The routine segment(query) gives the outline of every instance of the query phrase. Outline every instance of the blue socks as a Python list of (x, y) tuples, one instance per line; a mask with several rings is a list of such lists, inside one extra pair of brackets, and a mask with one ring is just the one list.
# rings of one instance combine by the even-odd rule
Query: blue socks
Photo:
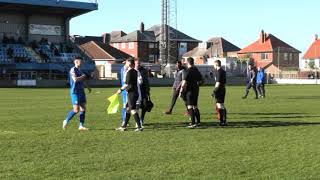
[(71, 111), (70, 111), (66, 119), (67, 121), (68, 122), (72, 121), (71, 120), (77, 113), (76, 114), (73, 110)]
[[(83, 111), (81, 112), (80, 113), (80, 127), (83, 127), (85, 122), (85, 113), (87, 112)], [(77, 113), (76, 114), (73, 110), (71, 111), (70, 111), (66, 119), (67, 121), (68, 124), (71, 120)]]
[(126, 112), (127, 114), (126, 109), (127, 108), (123, 108), (122, 111), (122, 123), (125, 123), (126, 117)]
[(83, 127), (84, 126), (85, 118), (85, 114), (86, 112), (85, 111), (81, 111), (80, 114), (80, 127)]

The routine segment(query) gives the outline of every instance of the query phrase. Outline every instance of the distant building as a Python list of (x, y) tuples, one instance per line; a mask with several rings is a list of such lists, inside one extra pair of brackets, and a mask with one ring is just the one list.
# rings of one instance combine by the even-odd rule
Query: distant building
[(273, 72), (276, 72), (287, 68), (298, 69), (299, 67), (299, 55), (300, 51), (289, 45), (271, 34), (267, 34), (262, 30), (260, 34), (260, 38), (256, 41), (248, 46), (244, 48), (240, 51), (238, 53), (239, 58), (247, 58), (252, 60), (257, 66), (265, 68), (268, 73), (268, 69)]
[(99, 42), (90, 41), (90, 42), (81, 45), (80, 47), (84, 53), (90, 57), (94, 62), (95, 60), (96, 68), (94, 79), (118, 78), (118, 74), (112, 72), (118, 72), (111, 68), (116, 66), (118, 67), (122, 66), (123, 61), (131, 56), (113, 47), (108, 44), (106, 44)]
[[(176, 47), (172, 49), (171, 54), (172, 57), (176, 57), (176, 60), (178, 60), (182, 59), (182, 56), (189, 51), (197, 47), (199, 43), (203, 42), (201, 41), (196, 39), (172, 27), (169, 26), (167, 27), (171, 35), (171, 39), (174, 43)], [(160, 40), (161, 30), (161, 26), (159, 25), (154, 25), (149, 29), (147, 30), (152, 31), (155, 33), (156, 40), (159, 44)], [(168, 62), (171, 63), (176, 63), (174, 62)]]
[(128, 34), (122, 33), (117, 36), (119, 37), (112, 36), (111, 42), (110, 42), (113, 47), (118, 49), (134, 57), (139, 58), (144, 62), (148, 62), (153, 63), (158, 59), (159, 53), (158, 42), (157, 44), (156, 38), (154, 32), (150, 31), (146, 31), (144, 27), (144, 24), (142, 22), (140, 30), (138, 30)]
[[(160, 27), (158, 24), (154, 26), (149, 29), (145, 30), (145, 27), (143, 23), (141, 23), (140, 30), (138, 30), (128, 34), (122, 33), (111, 33), (111, 37), (110, 44), (114, 47), (129, 54), (134, 57), (141, 58), (142, 62), (157, 63), (159, 58)], [(177, 43), (176, 48), (173, 52), (172, 56), (175, 56), (177, 60), (181, 58), (183, 54), (192, 49), (196, 47), (200, 41), (193, 38), (175, 29), (170, 27), (170, 31), (176, 34), (176, 38), (174, 39)]]
[(238, 57), (237, 53), (241, 50), (240, 48), (221, 37), (216, 37), (212, 38), (207, 41), (208, 47), (207, 51), (210, 58), (213, 57), (223, 58), (230, 57)]
[(105, 34), (101, 36), (84, 36), (74, 35), (69, 38), (76, 44), (81, 45), (89, 42), (92, 41), (103, 43), (104, 43), (108, 44), (110, 40), (110, 34)]
[(320, 40), (318, 39), (318, 35), (315, 35), (315, 37), (314, 41), (309, 48), (303, 57), (302, 65), (301, 69), (310, 69), (308, 70), (315, 69), (319, 69), (320, 65)]
[(198, 47), (195, 48), (190, 51), (189, 51), (183, 55), (184, 60), (185, 59), (189, 57), (193, 57), (195, 60), (196, 64), (206, 64), (208, 63), (207, 59), (210, 58), (236, 58), (237, 56), (238, 51), (240, 51), (240, 48), (221, 37), (215, 37), (210, 39), (205, 43), (199, 43)]

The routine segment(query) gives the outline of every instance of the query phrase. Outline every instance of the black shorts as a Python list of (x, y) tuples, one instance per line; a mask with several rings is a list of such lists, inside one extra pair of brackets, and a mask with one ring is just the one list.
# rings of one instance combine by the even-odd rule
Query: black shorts
[(225, 100), (226, 90), (224, 86), (223, 88), (221, 88), (215, 93), (215, 97), (216, 103), (224, 103)]
[(197, 106), (198, 104), (199, 89), (197, 88), (198, 89), (194, 89), (190, 91), (187, 91), (185, 95), (186, 97), (186, 105)]
[(126, 107), (127, 105), (127, 109), (128, 107), (131, 112), (131, 110), (135, 110), (137, 109), (137, 105), (136, 104), (138, 100), (139, 96), (139, 95), (133, 92), (129, 92), (127, 96), (128, 96), (128, 101)]

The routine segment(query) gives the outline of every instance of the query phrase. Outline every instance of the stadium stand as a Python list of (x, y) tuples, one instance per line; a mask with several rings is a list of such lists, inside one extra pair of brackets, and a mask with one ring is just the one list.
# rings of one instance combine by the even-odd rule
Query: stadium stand
[(84, 59), (83, 71), (89, 72), (93, 72), (95, 68), (95, 63), (70, 39), (69, 28), (69, 23), (72, 18), (98, 9), (97, 1), (78, 1), (74, 0), (70, 1), (50, 0), (0, 0), (0, 79), (21, 79), (25, 78), (38, 79), (65, 79), (68, 71), (73, 65), (73, 59), (78, 56), (82, 56)]

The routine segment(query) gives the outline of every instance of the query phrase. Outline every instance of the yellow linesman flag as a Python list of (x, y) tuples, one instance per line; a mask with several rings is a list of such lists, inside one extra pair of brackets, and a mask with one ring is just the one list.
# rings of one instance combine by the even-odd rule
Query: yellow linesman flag
[(118, 111), (120, 104), (119, 99), (119, 95), (117, 94), (116, 94), (112, 95), (112, 96), (108, 98), (108, 100), (110, 103), (108, 108), (107, 111), (108, 114), (116, 114)]

